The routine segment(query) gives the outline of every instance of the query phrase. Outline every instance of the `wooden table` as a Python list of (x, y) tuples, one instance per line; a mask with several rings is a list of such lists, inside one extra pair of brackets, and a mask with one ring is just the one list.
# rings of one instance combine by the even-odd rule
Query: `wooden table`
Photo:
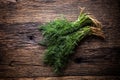
[[(120, 28), (119, 30), (120, 25), (119, 21), (120, 19), (119, 12), (120, 14), (119, 6), (120, 8), (119, 1), (117, 0), (5, 0), (1, 0), (0, 3), (0, 80), (14, 79), (17, 80), (120, 80)], [(105, 40), (100, 39), (94, 36), (91, 36), (86, 39), (77, 47), (76, 52), (72, 58), (70, 60), (68, 66), (61, 77), (57, 77), (57, 75), (53, 73), (53, 72), (49, 66), (45, 66), (43, 63), (42, 58), (43, 57), (45, 48), (42, 46), (38, 45), (38, 42), (42, 39), (41, 32), (38, 31), (38, 26), (50, 21), (63, 15), (70, 21), (74, 21), (77, 17), (78, 16), (80, 11), (80, 7), (86, 7), (85, 11), (90, 13), (96, 17), (102, 24), (103, 29), (105, 36)]]

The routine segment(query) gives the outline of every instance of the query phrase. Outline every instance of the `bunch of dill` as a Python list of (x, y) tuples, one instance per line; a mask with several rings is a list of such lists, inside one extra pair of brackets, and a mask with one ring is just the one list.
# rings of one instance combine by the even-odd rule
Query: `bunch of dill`
[(74, 49), (79, 41), (80, 41), (85, 37), (88, 35), (93, 35), (102, 36), (103, 38), (103, 34), (99, 31), (101, 31), (101, 26), (99, 22), (93, 17), (92, 18), (89, 14), (85, 13), (82, 11), (78, 17), (77, 21), (71, 22), (64, 18), (59, 19), (55, 19), (54, 21), (47, 23), (46, 24), (39, 27), (39, 29), (42, 33), (44, 38), (40, 43), (41, 45), (46, 46), (46, 48), (44, 56), (44, 63), (49, 65), (53, 67), (55, 73), (59, 73), (58, 74), (62, 72), (63, 68), (67, 65), (70, 55), (74, 53)]

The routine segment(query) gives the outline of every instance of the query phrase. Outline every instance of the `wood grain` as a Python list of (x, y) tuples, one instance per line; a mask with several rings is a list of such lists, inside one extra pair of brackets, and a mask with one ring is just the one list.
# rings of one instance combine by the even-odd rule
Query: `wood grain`
[[(106, 38), (103, 40), (94, 36), (91, 36), (83, 40), (83, 42), (79, 44), (77, 48), (76, 47), (76, 52), (71, 58), (69, 62), (68, 66), (63, 73), (63, 76), (78, 76), (85, 75), (83, 76), (89, 75), (93, 76), (97, 75), (102, 76), (109, 75), (120, 75), (120, 67), (119, 69), (120, 63), (120, 33), (119, 25), (120, 27), (119, 20), (119, 5), (118, 1), (108, 0), (110, 1), (94, 0), (17, 0), (13, 2), (13, 1), (8, 0), (7, 2), (1, 1), (0, 4), (0, 77), (2, 78), (11, 77), (15, 78), (20, 77), (36, 77), (40, 76), (42, 77), (53, 76), (57, 76), (57, 75), (53, 73), (51, 68), (49, 66), (45, 66), (43, 63), (42, 58), (43, 57), (45, 48), (42, 46), (38, 45), (38, 43), (42, 38), (41, 32), (38, 31), (38, 26), (50, 21), (57, 17), (61, 17), (60, 16), (62, 13), (68, 20), (72, 21), (76, 19), (79, 14), (80, 10), (79, 7), (86, 7), (86, 12), (88, 12), (94, 15), (98, 20), (102, 22), (104, 33)], [(85, 79), (82, 79), (80, 76), (80, 80), (83, 80)], [(96, 79), (92, 78), (94, 79), (93, 80), (98, 80)], [(66, 80), (66, 78), (64, 79), (62, 80)], [(56, 77), (55, 80), (57, 80)], [(110, 80), (109, 77), (108, 80)], [(42, 79), (41, 77), (40, 80)], [(89, 79), (92, 80), (91, 78)]]
[(43, 77), (29, 78), (11, 78), (13, 79), (9, 78), (1, 78), (0, 80), (119, 80), (120, 78), (119, 76), (114, 77), (116, 76), (66, 76), (64, 77)]

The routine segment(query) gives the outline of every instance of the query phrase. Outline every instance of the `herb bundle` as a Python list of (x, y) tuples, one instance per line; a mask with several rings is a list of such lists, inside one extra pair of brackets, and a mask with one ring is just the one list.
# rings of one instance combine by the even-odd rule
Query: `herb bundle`
[(62, 69), (67, 65), (70, 55), (74, 53), (74, 50), (78, 42), (79, 42), (85, 37), (89, 35), (95, 35), (99, 36), (104, 37), (102, 32), (101, 29), (101, 25), (95, 18), (90, 16), (89, 14), (85, 13), (82, 11), (78, 17), (78, 19), (76, 21), (72, 22), (68, 21), (66, 18), (56, 19), (55, 20), (45, 24), (45, 25), (40, 26), (39, 29), (39, 30), (43, 32), (42, 33), (44, 38), (40, 43), (41, 45), (46, 46), (47, 49), (45, 50), (44, 59), (44, 63), (49, 65), (53, 67), (55, 73), (61, 73)]

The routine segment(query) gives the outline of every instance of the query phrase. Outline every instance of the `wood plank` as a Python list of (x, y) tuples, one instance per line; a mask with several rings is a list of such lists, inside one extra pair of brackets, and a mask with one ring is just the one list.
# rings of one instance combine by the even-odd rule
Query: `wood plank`
[[(52, 71), (50, 67), (43, 64), (42, 57), (43, 57), (45, 48), (39, 45), (38, 44), (38, 43), (42, 38), (41, 32), (39, 32), (37, 27), (42, 24), (49, 21), (54, 19), (55, 17), (59, 17), (61, 13), (62, 14), (69, 20), (71, 21), (76, 19), (79, 14), (79, 10), (80, 11), (78, 7), (86, 7), (86, 10), (94, 15), (101, 21), (103, 25), (103, 29), (106, 37), (104, 41), (99, 39), (94, 36), (88, 37), (86, 40), (85, 38), (81, 44), (76, 48), (76, 52), (70, 60), (68, 66), (62, 75), (66, 76), (71, 75), (69, 76), (90, 75), (120, 75), (120, 68), (119, 70), (120, 62), (120, 39), (119, 18), (119, 14), (118, 14), (120, 11), (118, 10), (119, 6), (117, 2), (118, 1), (108, 0), (110, 1), (92, 0), (50, 0), (52, 1), (46, 0), (18, 0), (15, 2), (11, 2), (10, 0), (7, 2), (0, 2), (0, 55), (0, 77), (26, 77), (47, 76), (57, 76)], [(113, 4), (111, 7), (111, 3)]]
[(119, 76), (67, 76), (63, 77), (43, 77), (29, 78), (0, 78), (0, 80), (119, 80), (120, 78)]
[[(3, 35), (5, 36), (1, 35), (0, 43), (1, 41), (1, 53), (0, 72), (0, 76), (3, 77), (19, 77), (38, 76), (57, 76), (52, 71), (50, 67), (44, 65), (42, 59), (44, 51), (44, 47), (38, 45), (39, 40), (42, 39), (41, 33), (38, 30), (36, 26), (40, 25), (37, 23), (29, 23), (25, 24), (17, 24), (5, 25), (7, 24), (2, 25), (1, 30)], [(78, 46), (78, 47), (76, 50), (76, 54), (71, 59), (69, 65), (65, 71), (63, 75), (119, 75), (120, 70), (119, 69), (120, 61), (119, 54), (120, 50), (118, 46), (115, 47), (114, 44), (113, 44), (106, 46), (106, 44), (101, 44), (103, 43), (105, 43), (98, 39), (93, 37), (93, 40), (91, 37), (86, 40), (85, 40), (82, 45)], [(29, 39), (30, 36), (33, 36), (33, 40)], [(111, 44), (113, 40), (111, 38)], [(93, 45), (92, 47), (90, 46)], [(87, 44), (87, 48), (86, 46)]]

